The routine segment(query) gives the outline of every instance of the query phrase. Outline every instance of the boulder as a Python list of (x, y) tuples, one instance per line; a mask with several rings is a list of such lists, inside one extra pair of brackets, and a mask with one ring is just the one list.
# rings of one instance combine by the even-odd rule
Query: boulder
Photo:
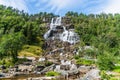
[(100, 80), (100, 75), (99, 74), (100, 70), (96, 69), (93, 69), (91, 70), (87, 73), (85, 74), (83, 78), (79, 79), (82, 80)]

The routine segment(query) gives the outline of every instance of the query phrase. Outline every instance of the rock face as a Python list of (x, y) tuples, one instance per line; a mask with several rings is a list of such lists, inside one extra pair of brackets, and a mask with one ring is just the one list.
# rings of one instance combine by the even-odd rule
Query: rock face
[[(59, 60), (61, 60), (62, 58), (62, 60), (66, 58), (66, 59), (72, 57), (74, 55), (75, 49), (73, 44), (75, 44), (79, 42), (79, 40), (80, 40), (78, 35), (76, 35), (78, 34), (74, 32), (74, 26), (69, 23), (68, 24), (69, 20), (69, 19), (62, 18), (60, 17), (56, 17), (58, 18), (53, 18), (51, 21), (49, 28), (48, 26), (48, 31), (44, 34), (44, 38), (46, 39), (44, 47), (45, 47), (46, 51), (47, 52), (43, 55), (46, 57), (50, 59), (54, 57), (54, 59)], [(62, 21), (67, 20), (68, 22), (65, 22), (65, 23)]]
[(45, 60), (51, 61), (55, 64), (57, 65), (51, 66), (54, 68), (45, 69), (44, 68), (43, 73), (53, 69), (55, 71), (59, 73), (66, 78), (70, 77), (68, 76), (73, 76), (79, 74), (79, 71), (77, 67), (73, 62), (72, 64), (72, 60), (71, 60), (76, 52), (75, 53), (75, 49), (74, 44), (78, 43), (80, 41), (79, 37), (76, 32), (75, 34), (74, 27), (74, 26), (69, 23), (70, 19), (66, 18), (58, 17), (57, 18), (53, 18), (51, 21), (49, 28), (48, 26), (48, 30), (44, 35), (44, 37), (46, 41), (45, 46), (46, 50), (46, 54), (45, 52), (44, 57), (47, 59)]
[(74, 44), (78, 42), (79, 42), (79, 36), (75, 33), (73, 28), (70, 26), (69, 29), (67, 25), (67, 27), (62, 25), (62, 18), (60, 17), (56, 17), (58, 18), (53, 18), (51, 22), (49, 30), (45, 33), (44, 37), (46, 40), (50, 39), (55, 40), (53, 39), (58, 39), (65, 42), (69, 42), (70, 44)]

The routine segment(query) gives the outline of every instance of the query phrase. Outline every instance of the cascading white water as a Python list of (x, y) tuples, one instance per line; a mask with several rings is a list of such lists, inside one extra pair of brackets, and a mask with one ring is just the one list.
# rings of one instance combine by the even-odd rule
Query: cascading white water
[(60, 40), (68, 42), (72, 44), (73, 44), (79, 41), (79, 38), (77, 34), (75, 33), (73, 29), (69, 30), (65, 30), (67, 29), (63, 26), (64, 31), (60, 36)]
[(45, 33), (44, 36), (45, 39), (49, 39), (48, 38), (50, 34), (51, 30), (52, 29), (48, 30), (49, 31)]
[(47, 39), (48, 39), (52, 30), (55, 31), (57, 26), (60, 26), (61, 24), (61, 17), (57, 17), (59, 18), (56, 18), (56, 20), (53, 18), (52, 18), (50, 26), (50, 29), (44, 34), (44, 38)]
[[(56, 31), (57, 30), (56, 27), (61, 26), (63, 27), (63, 32), (61, 33), (59, 33), (59, 37), (57, 34), (54, 34), (54, 36), (51, 36), (51, 39), (55, 39), (56, 38), (62, 40), (60, 41), (69, 42), (70, 44), (74, 44), (79, 41), (79, 37), (74, 31), (74, 29), (72, 29), (66, 30), (66, 27), (64, 26), (62, 26), (61, 21), (62, 20), (61, 17), (56, 17), (58, 18), (52, 18), (50, 26), (50, 30), (49, 28), (48, 32), (45, 33), (44, 38), (46, 39), (50, 38), (51, 31)], [(57, 37), (55, 36), (56, 35), (57, 35)]]

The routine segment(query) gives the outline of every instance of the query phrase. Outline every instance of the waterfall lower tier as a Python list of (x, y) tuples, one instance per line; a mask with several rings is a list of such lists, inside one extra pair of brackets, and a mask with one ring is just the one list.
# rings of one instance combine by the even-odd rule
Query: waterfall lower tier
[(71, 43), (69, 44), (74, 44), (79, 41), (79, 38), (77, 34), (73, 31), (68, 31), (66, 30), (61, 34), (60, 39), (61, 40), (67, 42)]

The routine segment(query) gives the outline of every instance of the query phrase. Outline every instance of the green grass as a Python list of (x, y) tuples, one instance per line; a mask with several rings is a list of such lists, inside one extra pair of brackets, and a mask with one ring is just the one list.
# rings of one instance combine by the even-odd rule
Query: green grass
[(94, 61), (90, 60), (86, 60), (86, 59), (79, 58), (79, 60), (78, 58), (76, 64), (80, 65), (84, 65), (88, 66), (94, 64)]
[(29, 45), (25, 45), (25, 47), (24, 45), (22, 49), (18, 54), (19, 56), (32, 57), (36, 57), (40, 56), (43, 52), (43, 50), (38, 46)]
[(111, 77), (110, 80), (120, 80), (120, 79), (113, 77)]
[(114, 70), (112, 71), (120, 73), (120, 66), (115, 66)]
[(46, 73), (46, 76), (59, 76), (61, 74), (59, 73), (54, 71), (50, 71)]

